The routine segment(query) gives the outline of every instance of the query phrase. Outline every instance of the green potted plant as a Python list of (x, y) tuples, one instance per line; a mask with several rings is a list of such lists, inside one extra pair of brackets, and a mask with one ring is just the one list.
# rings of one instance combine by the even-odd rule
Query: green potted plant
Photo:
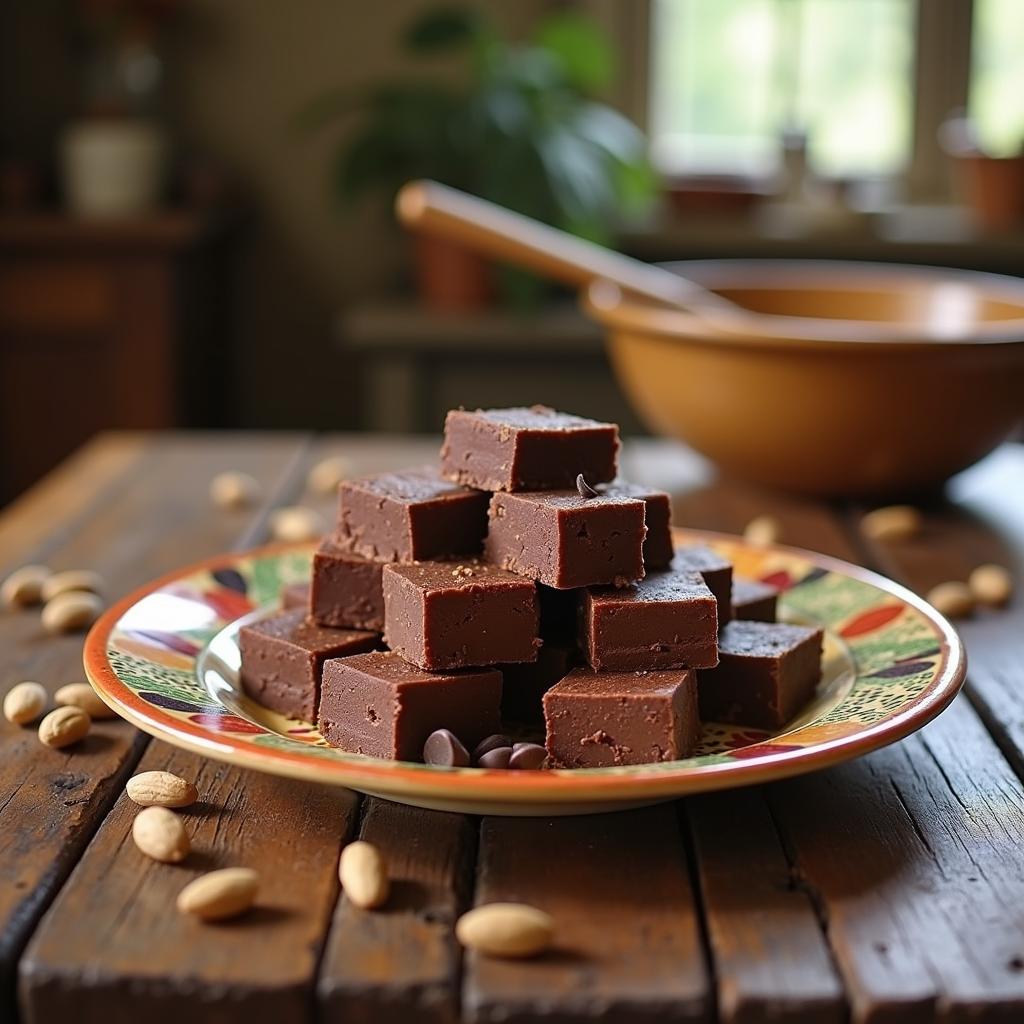
[[(401, 185), (412, 178), (433, 178), (601, 243), (610, 241), (616, 225), (642, 211), (657, 191), (643, 134), (626, 117), (596, 98), (610, 83), (615, 62), (611, 46), (595, 24), (581, 15), (563, 11), (546, 15), (528, 42), (516, 45), (500, 38), (492, 26), (475, 12), (448, 7), (422, 14), (403, 32), (402, 47), (414, 59), (447, 55), (460, 60), (463, 74), (456, 79), (419, 75), (381, 82), (357, 94), (335, 90), (316, 99), (301, 113), (299, 122), (314, 129), (356, 113), (360, 122), (339, 148), (334, 184), (341, 199), (350, 201), (374, 192), (391, 201)], [(476, 255), (437, 238), (416, 238), (414, 270), (419, 293), (428, 307), (447, 309), (483, 305), (491, 292), (491, 269)], [(506, 300), (521, 305), (537, 298), (538, 283), (518, 272), (501, 269), (497, 283)]]

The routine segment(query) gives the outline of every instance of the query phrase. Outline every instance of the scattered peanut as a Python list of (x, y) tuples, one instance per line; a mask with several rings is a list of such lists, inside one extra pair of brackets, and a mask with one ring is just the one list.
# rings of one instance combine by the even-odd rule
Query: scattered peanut
[(915, 536), (920, 532), (923, 522), (920, 512), (911, 505), (894, 505), (878, 508), (865, 514), (861, 521), (861, 531), (869, 538), (880, 541), (891, 541), (908, 539)]
[(764, 546), (777, 543), (781, 535), (781, 523), (775, 517), (768, 515), (762, 515), (755, 518), (748, 523), (744, 530), (743, 536), (748, 543), (759, 546)]
[(116, 717), (114, 712), (104, 703), (88, 683), (72, 683), (59, 688), (54, 696), (55, 703), (59, 706), (74, 706), (86, 711), (92, 720), (110, 719)]
[(22, 607), (39, 603), (42, 598), (42, 587), (51, 574), (46, 565), (30, 564), (17, 569), (8, 576), (0, 586), (0, 599), (6, 607)]
[(463, 915), (456, 924), (456, 936), (462, 945), (490, 956), (518, 958), (536, 956), (551, 946), (555, 923), (547, 913), (524, 904), (506, 903), (494, 903), (475, 908)]
[(6, 694), (3, 703), (3, 714), (8, 721), (18, 725), (26, 725), (36, 720), (42, 713), (46, 706), (47, 696), (45, 689), (38, 682), (26, 681), (13, 686)]
[(165, 807), (151, 806), (140, 811), (133, 822), (132, 831), (133, 840), (140, 851), (154, 860), (166, 863), (179, 863), (190, 853), (190, 841), (181, 818)]
[(355, 841), (346, 846), (342, 852), (339, 864), (339, 877), (345, 893), (351, 902), (360, 908), (369, 909), (379, 907), (387, 900), (390, 887), (386, 864), (379, 850), (370, 843), (363, 841)]
[(273, 537), (281, 541), (297, 542), (315, 539), (325, 531), (325, 525), (322, 517), (316, 510), (303, 506), (291, 506), (276, 510), (270, 517), (270, 526)]
[(56, 634), (83, 629), (89, 626), (97, 619), (103, 608), (102, 602), (97, 595), (84, 591), (69, 591), (56, 596), (44, 606), (41, 617), (42, 624), (47, 633)]
[(128, 797), (136, 803), (145, 807), (156, 806), (170, 808), (178, 808), (190, 805), (198, 799), (198, 791), (194, 784), (169, 772), (161, 771), (148, 771), (138, 774), (127, 781), (126, 790)]
[(241, 508), (252, 505), (259, 499), (261, 488), (259, 482), (249, 474), (227, 470), (215, 476), (210, 482), (210, 498), (216, 506), (227, 509)]
[(73, 592), (86, 592), (99, 595), (103, 589), (103, 579), (99, 574), (91, 570), (68, 570), (51, 575), (43, 584), (41, 590), (42, 602), (47, 603), (61, 594)]
[(337, 489), (340, 482), (350, 476), (352, 472), (352, 466), (349, 459), (341, 455), (337, 455), (323, 459), (312, 467), (307, 478), (307, 487), (313, 493), (321, 495), (332, 495)]
[(1013, 581), (1011, 573), (1004, 567), (994, 564), (982, 564), (972, 571), (968, 580), (969, 587), (976, 600), (983, 605), (998, 607), (1008, 603), (1013, 594)]
[(79, 741), (87, 735), (91, 726), (91, 719), (88, 713), (77, 707), (66, 706), (57, 708), (45, 716), (39, 726), (38, 737), (43, 744), (56, 749), (61, 749)]
[(191, 914), (205, 921), (220, 920), (236, 916), (250, 908), (254, 901), (258, 889), (259, 879), (256, 871), (246, 868), (227, 868), (210, 872), (192, 881), (182, 889), (177, 898), (177, 907), (180, 912)]
[(950, 618), (966, 618), (973, 614), (975, 607), (975, 598), (968, 584), (956, 581), (950, 581), (935, 586), (928, 592), (926, 599), (942, 614)]

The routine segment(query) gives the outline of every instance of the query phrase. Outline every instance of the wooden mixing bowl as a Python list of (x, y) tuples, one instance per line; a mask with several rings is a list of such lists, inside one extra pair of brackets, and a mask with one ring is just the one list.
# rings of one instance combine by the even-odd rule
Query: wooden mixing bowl
[(697, 316), (615, 292), (612, 298), (595, 283), (584, 296), (585, 309), (608, 328), (610, 356), (620, 381), (640, 416), (654, 431), (683, 440), (736, 476), (796, 491), (829, 496), (879, 496), (913, 492), (937, 485), (990, 452), (1024, 415), (1024, 280), (974, 272), (872, 263), (757, 260), (689, 261), (675, 265), (688, 277), (749, 310), (772, 315), (752, 331), (716, 332)]

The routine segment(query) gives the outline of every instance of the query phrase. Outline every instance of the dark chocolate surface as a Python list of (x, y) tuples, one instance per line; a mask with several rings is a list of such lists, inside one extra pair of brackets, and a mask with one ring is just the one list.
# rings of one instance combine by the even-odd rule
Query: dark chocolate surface
[(551, 643), (545, 643), (534, 663), (506, 664), (499, 666), (503, 676), (502, 717), (510, 721), (524, 723), (534, 723), (543, 720), (542, 699), (547, 690), (565, 676), (579, 660), (575, 645)]
[(574, 490), (493, 495), (490, 506), (488, 534), (485, 543), (485, 557), (492, 563), (555, 588), (564, 589), (596, 585), (624, 584), (643, 577), (644, 503), (637, 499), (602, 496), (584, 499)]
[(739, 620), (752, 621), (773, 622), (777, 621), (777, 606), (779, 591), (774, 587), (760, 581), (734, 576), (732, 584), (732, 617)]
[(582, 594), (580, 612), (580, 645), (591, 667), (599, 671), (647, 671), (660, 669), (713, 667), (718, 661), (718, 624), (716, 599), (698, 572), (667, 571), (650, 573), (641, 581), (624, 588), (590, 588)]
[(694, 571), (699, 572), (718, 601), (718, 615), (720, 628), (731, 619), (733, 567), (731, 562), (708, 546), (699, 543), (677, 547), (671, 563), (671, 568), (681, 571)]
[(442, 471), (449, 479), (486, 490), (519, 491), (571, 487), (580, 473), (592, 484), (613, 479), (616, 474), (619, 443), (617, 426), (557, 412), (541, 405), (535, 407), (483, 410), (452, 410), (446, 417), (444, 443), (441, 451)]
[(671, 532), (671, 501), (667, 492), (648, 488), (622, 481), (617, 481), (610, 484), (598, 487), (598, 492), (611, 496), (634, 498), (645, 501), (645, 522), (647, 533), (643, 548), (644, 565), (647, 571), (668, 568), (673, 559), (674, 549)]
[(247, 695), (265, 706), (289, 716), (309, 722), (316, 721), (322, 667), (326, 659), (370, 650), (378, 644), (379, 636), (375, 632), (333, 629), (319, 626), (308, 620), (305, 609), (293, 609), (261, 620), (239, 630), (239, 644), (241, 655), (240, 682)]
[(575, 768), (651, 763), (685, 758), (691, 754), (700, 735), (695, 674), (687, 669), (645, 673), (631, 672), (594, 672), (586, 668), (577, 668), (548, 690), (543, 700), (547, 734), (546, 744), (550, 756), (557, 765)]
[(342, 482), (339, 488), (339, 508), (337, 529), (333, 539), (336, 545), (372, 560), (383, 561), (412, 561), (452, 555), (478, 555), (486, 527), (487, 494), (457, 485), (441, 477), (436, 468), (427, 466)]
[(364, 629), (382, 632), (384, 627), (384, 607), (382, 583), (382, 564), (341, 548), (330, 538), (326, 538), (314, 554), (309, 604), (311, 617), (321, 625)]
[(484, 737), (497, 731), (500, 725), (501, 675), (494, 669), (485, 669), (431, 674), (412, 665), (393, 652), (378, 652), (329, 660), (325, 665), (319, 727), (327, 742), (346, 751), (382, 758), (419, 761), (428, 735), (439, 729), (449, 729), (470, 749)]
[(702, 717), (706, 720), (734, 723), (769, 729), (780, 728), (793, 718), (811, 698), (820, 679), (823, 635), (820, 629), (806, 626), (735, 620), (721, 631), (718, 668), (700, 672), (700, 700)]
[(423, 562), (406, 565), (386, 565), (383, 576), (385, 603), (385, 633), (389, 647), (423, 669), (437, 670), (535, 660), (540, 645), (538, 604), (535, 585), (512, 573), (480, 562), (454, 563)]

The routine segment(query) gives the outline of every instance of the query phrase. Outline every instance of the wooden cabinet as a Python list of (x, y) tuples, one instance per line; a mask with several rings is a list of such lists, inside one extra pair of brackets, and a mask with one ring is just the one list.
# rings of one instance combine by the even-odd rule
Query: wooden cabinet
[(98, 430), (110, 428), (160, 428), (189, 425), (218, 425), (225, 417), (223, 370), (226, 358), (225, 220), (188, 213), (168, 213), (129, 223), (82, 222), (57, 215), (34, 214), (0, 217), (0, 500), (17, 493)]

